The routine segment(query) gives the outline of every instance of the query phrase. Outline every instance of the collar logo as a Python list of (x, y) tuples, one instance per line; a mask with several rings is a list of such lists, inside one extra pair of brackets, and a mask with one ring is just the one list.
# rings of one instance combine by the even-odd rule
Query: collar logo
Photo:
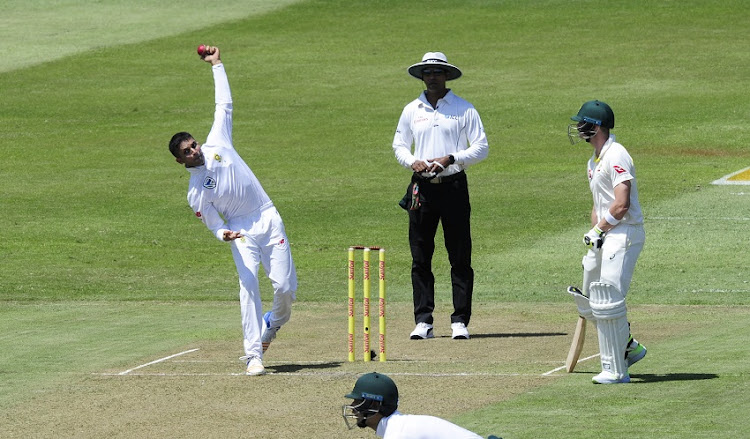
[(207, 176), (204, 181), (203, 183), (203, 187), (207, 189), (215, 189), (217, 184), (216, 179), (210, 176)]
[(214, 156), (214, 160), (219, 161), (217, 162), (221, 162), (222, 158), (219, 154), (215, 154)]

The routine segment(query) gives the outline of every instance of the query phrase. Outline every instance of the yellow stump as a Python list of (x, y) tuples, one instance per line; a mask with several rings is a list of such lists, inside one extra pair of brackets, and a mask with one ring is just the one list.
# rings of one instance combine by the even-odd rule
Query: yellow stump
[(385, 250), (380, 248), (379, 253), (379, 362), (386, 362), (386, 315), (385, 311), (386, 307), (386, 294), (385, 271)]
[(348, 251), (348, 361), (351, 362), (355, 361), (354, 343), (355, 335), (355, 313), (354, 309), (355, 291), (355, 282), (354, 275), (355, 269), (354, 252), (354, 248), (349, 248)]
[(365, 248), (363, 252), (363, 343), (364, 361), (367, 362), (371, 360), (370, 349), (370, 269), (370, 248)]

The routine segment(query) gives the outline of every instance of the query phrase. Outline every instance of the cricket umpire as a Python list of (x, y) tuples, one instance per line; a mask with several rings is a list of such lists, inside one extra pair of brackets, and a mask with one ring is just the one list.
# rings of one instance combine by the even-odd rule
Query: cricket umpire
[(480, 116), (472, 104), (458, 96), (446, 87), (446, 81), (458, 79), (462, 74), (461, 70), (448, 62), (445, 54), (438, 52), (427, 52), (420, 61), (407, 69), (409, 75), (424, 82), (426, 90), (404, 108), (400, 117), (392, 145), (397, 161), (412, 172), (411, 181), (401, 206), (409, 211), (409, 239), (412, 258), (411, 276), (416, 327), (410, 335), (411, 339), (433, 338), (433, 320), (435, 281), (432, 269), (432, 260), (435, 248), (434, 240), (438, 225), (442, 223), (445, 244), (451, 267), (452, 296), (454, 311), (451, 316), (452, 339), (468, 339), (474, 279), (474, 272), (471, 264), (470, 201), (465, 169), (487, 157), (489, 148)]

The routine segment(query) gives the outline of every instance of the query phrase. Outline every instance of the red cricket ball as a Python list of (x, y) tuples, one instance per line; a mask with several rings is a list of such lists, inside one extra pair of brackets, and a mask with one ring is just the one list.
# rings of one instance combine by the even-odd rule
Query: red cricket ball
[(201, 56), (203, 56), (205, 52), (205, 45), (201, 44), (202, 45), (199, 45), (197, 49), (197, 53)]

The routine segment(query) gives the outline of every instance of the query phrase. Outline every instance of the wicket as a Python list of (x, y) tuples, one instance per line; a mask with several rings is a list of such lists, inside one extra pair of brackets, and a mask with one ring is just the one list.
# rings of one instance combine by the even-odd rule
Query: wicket
[(378, 267), (379, 279), (379, 362), (386, 362), (386, 356), (385, 340), (386, 332), (385, 307), (386, 292), (385, 283), (385, 249), (374, 246), (353, 246), (348, 248), (348, 362), (355, 362), (355, 298), (356, 294), (355, 275), (355, 250), (363, 250), (363, 350), (365, 362), (371, 361), (372, 357), (370, 349), (370, 250), (378, 250), (379, 256), (379, 263)]

